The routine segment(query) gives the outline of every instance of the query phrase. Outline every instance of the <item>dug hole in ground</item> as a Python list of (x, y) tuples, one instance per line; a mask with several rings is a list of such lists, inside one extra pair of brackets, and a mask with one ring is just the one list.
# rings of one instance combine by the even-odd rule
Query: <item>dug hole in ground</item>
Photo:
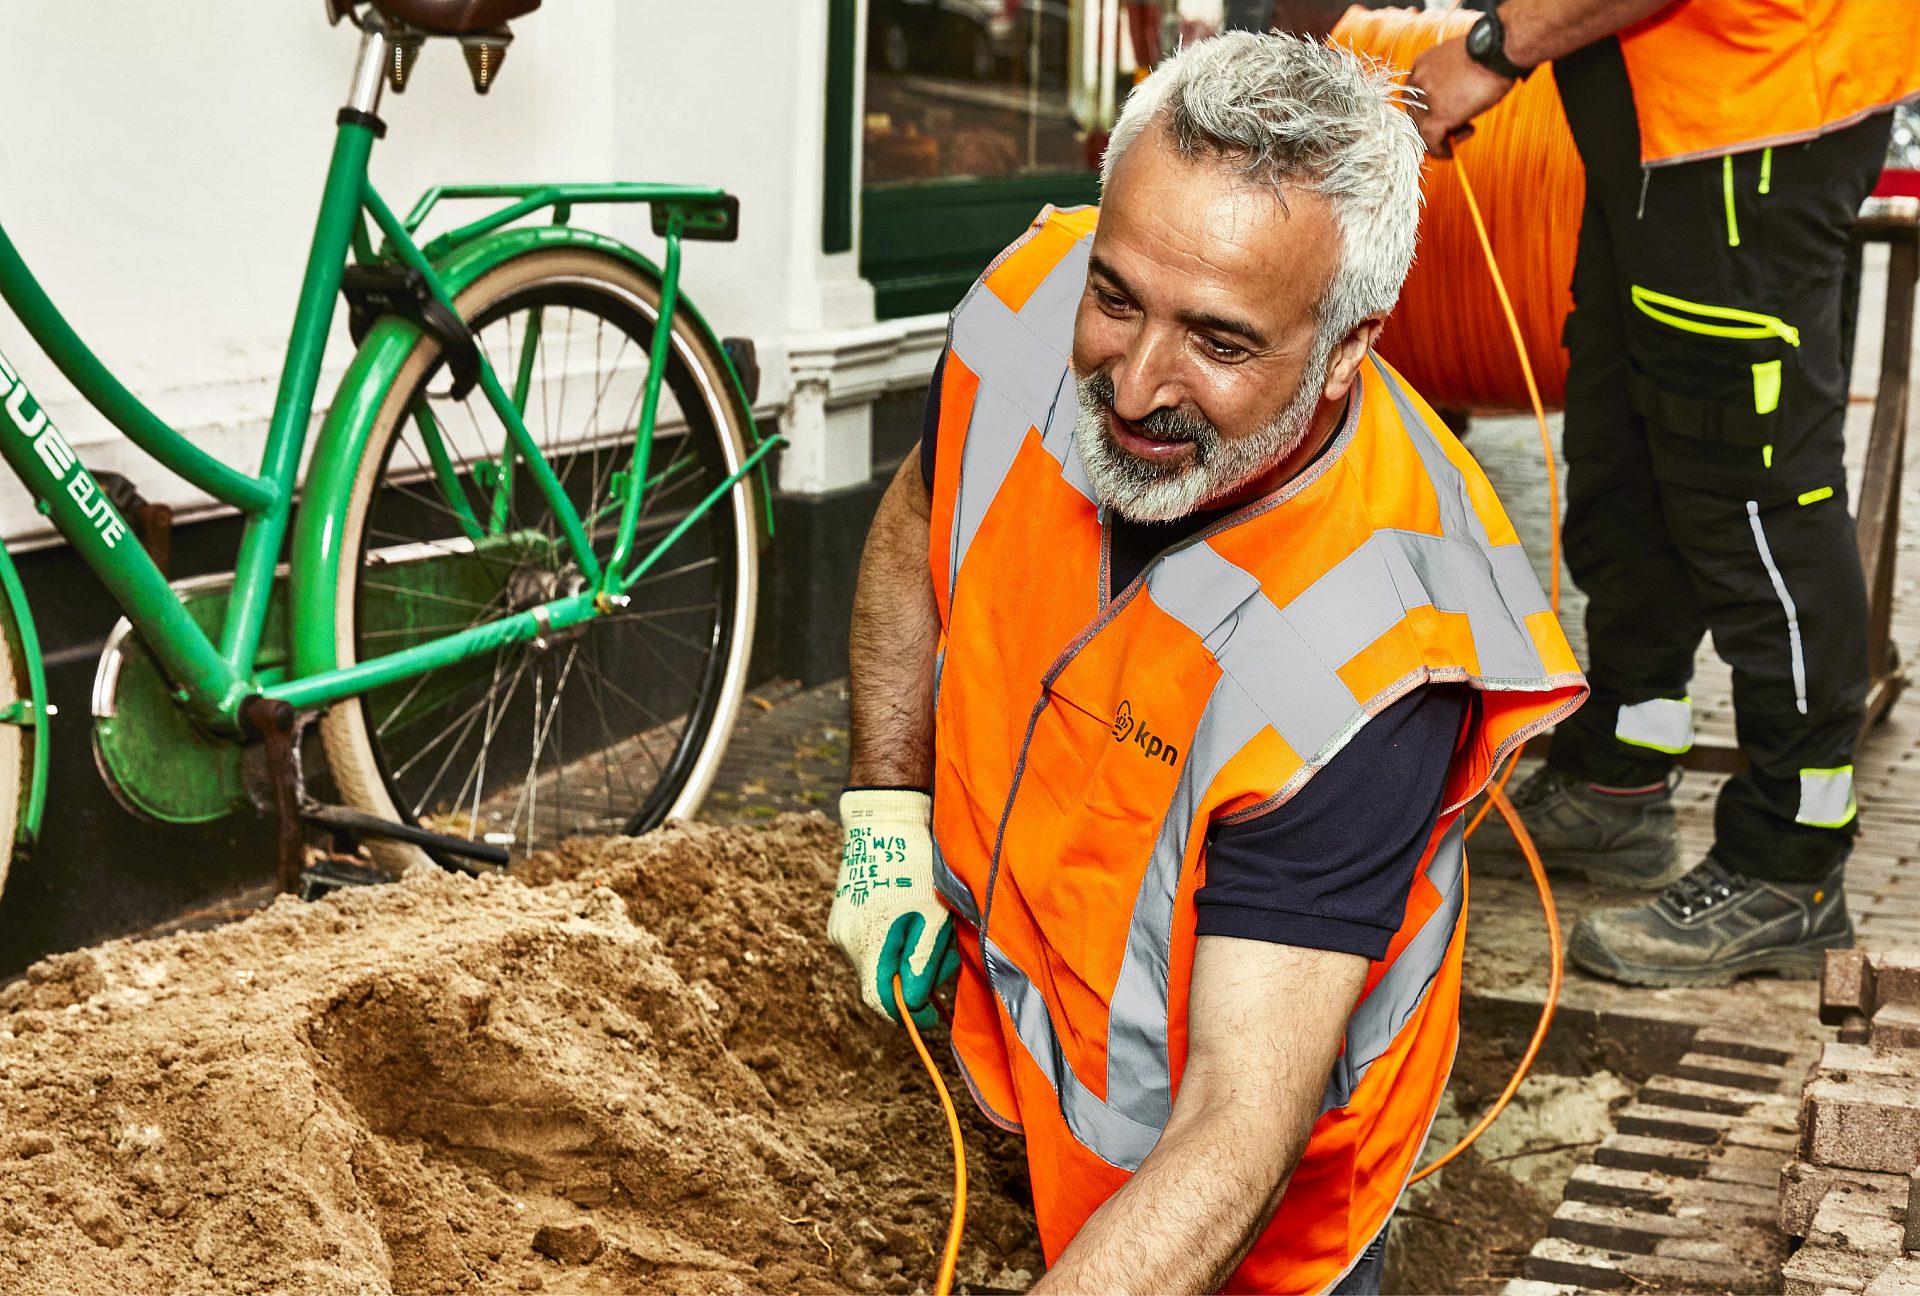
[[(868, 1017), (824, 928), (839, 829), (818, 815), (787, 815), (762, 828), (676, 825), (641, 839), (581, 840), (506, 877), (476, 880), (419, 868), (395, 886), (343, 892), (311, 905), (284, 899), (260, 915), (211, 932), (105, 945), (44, 961), (0, 993), (0, 1292), (212, 1293), (914, 1291), (930, 1287), (948, 1218), (951, 1175), (945, 1124), (904, 1032)], [(1517, 1272), (1584, 1144), (1601, 1137), (1630, 1087), (1615, 1075), (1541, 1073), (1472, 1154), (1408, 1196), (1390, 1257), (1390, 1291), (1492, 1291)], [(990, 1126), (959, 1093), (973, 1193), (958, 1275), (968, 1290), (1023, 1290), (1041, 1270), (1018, 1141)], [(1469, 1012), (1460, 1065), (1429, 1151), (1443, 1147), (1503, 1084), (1525, 1035), (1509, 1022), (1483, 1038)]]

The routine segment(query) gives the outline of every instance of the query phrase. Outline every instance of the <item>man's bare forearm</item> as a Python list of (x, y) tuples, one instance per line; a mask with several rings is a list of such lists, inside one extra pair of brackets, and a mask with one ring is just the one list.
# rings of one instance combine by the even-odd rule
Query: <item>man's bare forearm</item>
[(920, 474), (918, 456), (909, 456), (884, 494), (864, 547), (855, 598), (849, 650), (851, 707), (849, 784), (857, 786), (931, 787), (933, 766), (933, 673), (939, 629), (928, 557), (931, 501)]
[(1217, 1291), (1245, 1257), (1274, 1211), (1303, 1148), (1309, 1121), (1283, 1139), (1274, 1139), (1275, 1113), (1246, 1107), (1170, 1124), (1137, 1174), (1087, 1222), (1058, 1263), (1034, 1290), (1037, 1296), (1063, 1296), (1067, 1293), (1204, 1293)]
[[(1355, 956), (1213, 936), (1199, 937), (1194, 966), (1187, 1065), (1168, 1125), (1137, 1173), (1090, 1218), (1035, 1289), (1035, 1296), (1063, 1296), (1067, 1293), (1203, 1293), (1216, 1291), (1238, 1267), (1267, 1225), (1309, 1138), (1342, 1033), (1366, 976), (1367, 961)], [(1273, 1011), (1284, 998), (1290, 1011)]]
[(1505, 50), (1508, 58), (1521, 67), (1529, 67), (1569, 54), (1647, 17), (1674, 3), (1685, 3), (1689, 0), (1507, 0), (1499, 5), (1499, 14), (1506, 33)]

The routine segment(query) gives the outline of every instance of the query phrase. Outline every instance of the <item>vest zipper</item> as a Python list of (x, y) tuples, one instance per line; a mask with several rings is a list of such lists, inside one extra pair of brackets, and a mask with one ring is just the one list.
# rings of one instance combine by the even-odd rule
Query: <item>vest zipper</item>
[(1063, 649), (1041, 680), (1039, 696), (1031, 711), (1000, 822), (997, 827), (983, 901), (980, 907), (979, 933), (982, 961), (990, 986), (998, 997), (987, 947), (996, 881), (1004, 845), (1005, 834), (1023, 778), (1031, 742), (1039, 720), (1050, 701), (1052, 684), (1085, 646), (1128, 605), (1144, 585), (1145, 568), (1117, 600), (1111, 603)]

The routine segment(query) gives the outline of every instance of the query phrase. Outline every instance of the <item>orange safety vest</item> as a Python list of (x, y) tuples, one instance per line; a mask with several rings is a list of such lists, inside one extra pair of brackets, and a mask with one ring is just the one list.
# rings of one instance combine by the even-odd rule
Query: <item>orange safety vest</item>
[(1635, 97), (1644, 165), (1673, 163), (1804, 141), (1851, 124), (1920, 92), (1920, 0), (1678, 0), (1621, 32), (1620, 43)]
[(1230, 1283), (1235, 1290), (1312, 1291), (1330, 1287), (1352, 1266), (1399, 1199), (1447, 1080), (1456, 1041), (1465, 885), (1461, 808), (1515, 744), (1573, 711), (1587, 691), (1572, 654), (1489, 482), (1431, 411), (1378, 359), (1365, 366), (1342, 431), (1306, 473), (1156, 559), (1127, 590), (1106, 591), (1105, 529), (1072, 441), (1076, 402), (1068, 358), (1097, 212), (1049, 210), (996, 262), (954, 313), (940, 396), (930, 558), (942, 633), (936, 672), (935, 878), (962, 925), (953, 1042), (974, 1096), (991, 1119), (1026, 1134), (1037, 1218), (1049, 1263), (1153, 1148), (1170, 1114), (1186, 1053), (1186, 1008), (1208, 825), (1268, 810), (1296, 792), (1382, 708), (1427, 681), (1468, 681), (1476, 691), (1448, 777), (1445, 805), (1387, 955), (1371, 967), (1308, 1145), (1272, 1223)]

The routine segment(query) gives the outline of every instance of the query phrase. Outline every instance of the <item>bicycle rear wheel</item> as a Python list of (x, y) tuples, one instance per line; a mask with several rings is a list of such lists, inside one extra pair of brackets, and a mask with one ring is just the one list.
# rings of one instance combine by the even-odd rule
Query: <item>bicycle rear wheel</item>
[[(374, 815), (506, 845), (518, 856), (580, 833), (637, 832), (694, 811), (710, 785), (741, 702), (757, 597), (758, 541), (750, 483), (742, 480), (693, 523), (631, 590), (629, 607), (533, 644), (512, 646), (333, 706), (322, 723), (324, 743), (343, 801)], [(499, 471), (506, 429), (478, 388), (457, 402), (437, 345), (424, 338), (402, 369), (380, 411), (350, 500), (339, 591), (340, 662), (368, 659), (535, 606), (585, 587), (553, 511), (523, 465)], [(515, 258), (473, 284), (457, 303), (588, 530), (600, 562), (611, 553), (620, 510), (616, 475), (628, 471), (659, 301), (659, 281), (628, 263), (596, 252), (554, 248)], [(648, 554), (743, 462), (751, 424), (718, 352), (684, 316), (676, 316), (652, 455), (645, 471), (636, 555)], [(369, 841), (376, 858), (392, 868), (422, 857), (414, 847)]]

